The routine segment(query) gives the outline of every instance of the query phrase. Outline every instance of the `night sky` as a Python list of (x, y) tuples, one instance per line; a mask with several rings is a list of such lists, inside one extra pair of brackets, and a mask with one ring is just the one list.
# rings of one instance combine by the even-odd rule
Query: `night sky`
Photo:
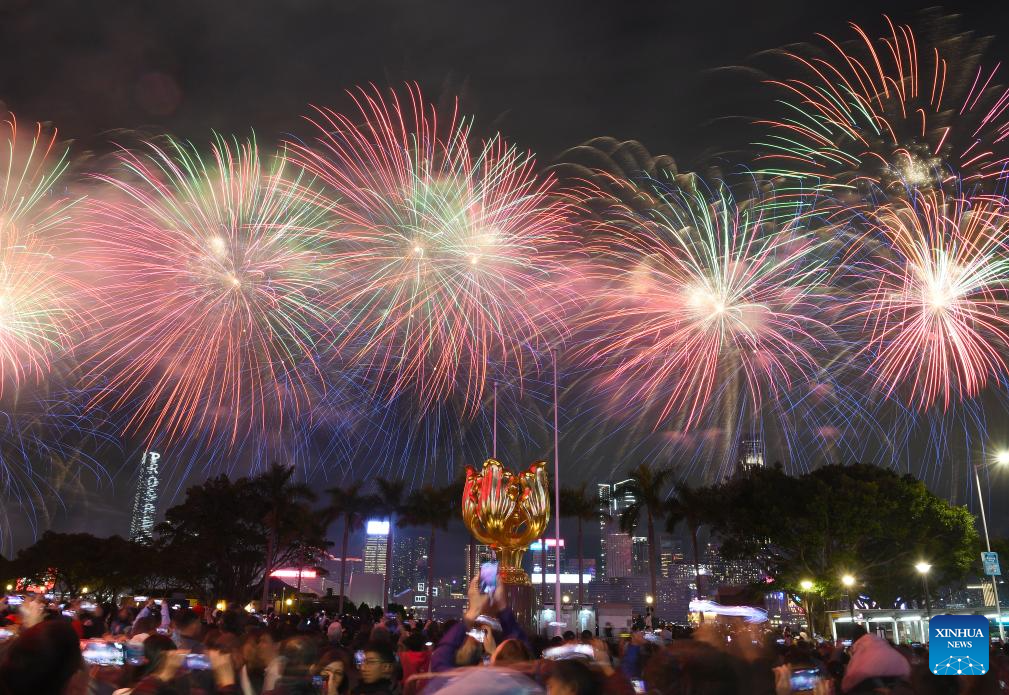
[[(599, 135), (642, 141), (654, 154), (671, 154), (685, 171), (716, 161), (732, 163), (733, 153), (747, 143), (747, 122), (759, 114), (764, 94), (754, 70), (762, 64), (759, 52), (814, 38), (816, 32), (846, 36), (845, 25), (850, 19), (878, 31), (883, 10), (899, 21), (913, 23), (927, 3), (833, 3), (772, 0), (728, 2), (516, 0), (492, 3), (476, 0), (190, 0), (160, 1), (0, 0), (0, 99), (23, 121), (50, 121), (74, 142), (74, 152), (105, 151), (127, 131), (166, 132), (204, 142), (213, 130), (243, 134), (253, 128), (263, 143), (304, 132), (300, 118), (311, 104), (346, 106), (345, 88), (370, 83), (385, 86), (416, 80), (431, 99), (461, 95), (464, 111), (476, 115), (478, 133), (501, 132), (548, 164), (569, 147)], [(123, 478), (89, 494), (87, 506), (67, 498), (67, 510), (53, 510), (54, 527), (125, 533), (130, 483)], [(990, 50), (993, 56), (1009, 58), (1009, 3), (981, 2), (945, 6), (947, 11), (961, 15), (957, 26), (983, 34), (1005, 30)], [(1004, 508), (995, 515), (1003, 532), (1009, 531), (1009, 512)]]

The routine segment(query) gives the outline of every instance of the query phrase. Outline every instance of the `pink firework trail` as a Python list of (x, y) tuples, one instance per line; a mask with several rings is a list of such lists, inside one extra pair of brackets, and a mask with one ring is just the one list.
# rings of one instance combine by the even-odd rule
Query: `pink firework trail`
[(321, 228), (327, 211), (301, 187), (282, 157), (263, 161), (254, 142), (231, 142), (219, 137), (212, 146), (212, 157), (203, 161), (191, 145), (171, 140), (164, 146), (150, 144), (145, 152), (123, 151), (119, 156), (122, 177), (101, 176), (110, 189), (90, 202), (83, 246), (89, 262), (101, 276), (96, 330), (84, 349), (90, 350), (88, 384), (106, 386), (112, 405), (134, 410), (129, 426), (169, 440), (201, 431), (222, 433), (231, 440), (278, 425), (288, 410), (295, 412), (306, 402), (322, 331), (334, 320), (322, 300), (328, 280), (325, 246), (310, 230)]
[(681, 418), (687, 428), (697, 424), (715, 404), (712, 397), (720, 391), (734, 405), (741, 395), (749, 399), (755, 411), (797, 381), (812, 381), (817, 365), (815, 354), (821, 347), (815, 335), (827, 328), (816, 319), (824, 271), (816, 252), (820, 242), (797, 221), (782, 227), (765, 224), (757, 206), (738, 206), (727, 193), (709, 201), (702, 193), (682, 193), (651, 180), (639, 196), (624, 196), (652, 202), (642, 213), (618, 203), (599, 231), (596, 242), (602, 298), (600, 308), (591, 315), (588, 323), (601, 331), (587, 349), (591, 361), (609, 366), (604, 382), (628, 399), (659, 404), (658, 427), (670, 416)]
[(1005, 242), (1009, 229), (1006, 200), (992, 197), (952, 198), (938, 192), (917, 193), (911, 201), (898, 201), (867, 213), (868, 229), (853, 247), (846, 273), (854, 295), (849, 305), (850, 313), (866, 332), (864, 352), (870, 356), (878, 388), (889, 394), (908, 388), (912, 400), (922, 410), (938, 402), (946, 409), (955, 400), (977, 396), (990, 380), (1006, 374), (1004, 355), (1009, 347), (1009, 258)]
[(352, 118), (322, 107), (309, 120), (317, 130), (312, 144), (290, 143), (293, 156), (318, 178), (331, 198), (336, 223), (328, 232), (334, 245), (339, 290), (332, 303), (345, 309), (351, 318), (335, 329), (336, 348), (369, 374), (390, 398), (410, 388), (424, 407), (453, 395), (461, 397), (469, 414), (476, 410), (489, 382), (491, 365), (522, 374), (530, 363), (537, 366), (545, 348), (565, 333), (565, 317), (576, 267), (572, 261), (573, 202), (558, 190), (553, 178), (537, 178), (534, 159), (496, 136), (479, 144), (471, 141), (471, 124), (454, 109), (443, 121), (413, 85), (406, 90), (406, 102), (394, 91), (386, 97), (376, 88), (351, 93), (359, 112)]
[(921, 43), (909, 26), (895, 24), (887, 17), (890, 33), (877, 38), (853, 23), (854, 40), (845, 44), (821, 34), (822, 51), (808, 55), (789, 51), (783, 52), (798, 69), (799, 76), (770, 82), (783, 89), (784, 116), (764, 123), (772, 128), (759, 144), (765, 152), (766, 173), (789, 177), (816, 177), (829, 186), (843, 188), (862, 183), (879, 189), (928, 189), (958, 182), (977, 183), (1005, 177), (1009, 160), (1009, 93), (996, 79), (999, 64), (986, 66), (977, 61), (978, 47), (969, 34), (958, 34), (936, 46)]

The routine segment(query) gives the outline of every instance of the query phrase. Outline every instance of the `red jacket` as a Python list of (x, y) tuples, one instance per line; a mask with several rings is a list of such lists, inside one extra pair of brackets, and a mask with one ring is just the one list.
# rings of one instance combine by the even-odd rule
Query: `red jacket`
[(400, 652), (400, 661), (403, 673), (402, 680), (405, 682), (411, 675), (430, 671), (431, 655), (429, 651), (418, 652), (410, 651)]

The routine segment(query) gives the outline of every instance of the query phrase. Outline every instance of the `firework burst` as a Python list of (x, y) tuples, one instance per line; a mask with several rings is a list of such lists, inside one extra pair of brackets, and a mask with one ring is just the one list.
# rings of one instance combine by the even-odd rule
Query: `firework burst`
[(762, 124), (772, 127), (760, 144), (767, 174), (818, 181), (838, 191), (885, 192), (946, 188), (952, 184), (986, 185), (1005, 177), (1009, 156), (1009, 92), (995, 83), (998, 66), (986, 67), (979, 63), (980, 42), (963, 33), (932, 45), (918, 40), (910, 26), (898, 25), (886, 18), (890, 33), (878, 38), (853, 23), (854, 41), (844, 44), (822, 34), (823, 49), (805, 54), (783, 52), (803, 76), (770, 82), (783, 89), (784, 116)]
[(370, 376), (391, 399), (410, 389), (425, 408), (452, 395), (462, 398), (465, 413), (473, 415), (489, 382), (488, 364), (497, 363), (512, 374), (526, 371), (549, 342), (564, 333), (564, 312), (575, 268), (570, 253), (571, 203), (557, 192), (553, 178), (537, 178), (534, 159), (496, 137), (479, 144), (471, 143), (471, 123), (454, 111), (443, 121), (415, 87), (408, 88), (405, 101), (394, 91), (386, 99), (378, 89), (353, 92), (359, 121), (325, 108), (309, 119), (318, 131), (312, 144), (291, 143), (296, 158), (326, 185), (339, 225), (329, 233), (341, 250), (335, 262), (340, 274), (339, 291), (334, 303), (347, 308), (352, 317), (335, 331), (337, 348)]
[(1009, 223), (1005, 199), (989, 197), (951, 197), (935, 191), (915, 194), (911, 199), (876, 208), (866, 214), (866, 232), (852, 247), (843, 271), (849, 284), (851, 317), (864, 329), (864, 353), (869, 354), (878, 387), (888, 395), (906, 387), (913, 402), (922, 409), (937, 403), (948, 409), (952, 401), (977, 396), (989, 381), (1006, 375), (1005, 355), (1009, 346), (1009, 258), (1005, 244)]
[(143, 426), (163, 441), (202, 430), (225, 433), (233, 443), (253, 431), (274, 427), (303, 405), (306, 391), (304, 370), (315, 371), (321, 333), (333, 320), (323, 301), (327, 285), (326, 243), (311, 231), (322, 227), (327, 210), (306, 188), (281, 155), (264, 161), (254, 143), (215, 139), (210, 160), (203, 160), (190, 144), (169, 140), (165, 146), (150, 144), (144, 152), (123, 151), (118, 157), (123, 177), (100, 176), (110, 190), (90, 204), (82, 244), (99, 273), (100, 313), (90, 346), (88, 382), (106, 387), (114, 407), (136, 404), (127, 429), (135, 431)]
[(66, 151), (58, 149), (55, 131), (47, 134), (40, 124), (25, 134), (12, 115), (1, 128), (6, 138), (0, 173), (0, 390), (17, 389), (26, 381), (37, 381), (49, 372), (50, 359), (69, 348), (78, 316), (72, 305), (73, 287), (58, 247), (73, 203), (54, 190), (66, 167)]
[(587, 349), (590, 361), (607, 365), (605, 381), (624, 400), (655, 403), (658, 407), (657, 427), (673, 414), (689, 428), (704, 419), (716, 394), (735, 405), (743, 394), (755, 412), (797, 382), (812, 381), (817, 367), (816, 352), (823, 347), (815, 336), (827, 328), (815, 318), (824, 280), (823, 262), (815, 255), (821, 242), (797, 219), (785, 226), (766, 224), (758, 204), (738, 204), (725, 192), (711, 200), (701, 191), (684, 192), (655, 180), (643, 182), (648, 194), (634, 197), (653, 201), (643, 212), (618, 204), (601, 225), (594, 247), (599, 256), (599, 279), (603, 296), (601, 308), (591, 313), (588, 325), (603, 329)]

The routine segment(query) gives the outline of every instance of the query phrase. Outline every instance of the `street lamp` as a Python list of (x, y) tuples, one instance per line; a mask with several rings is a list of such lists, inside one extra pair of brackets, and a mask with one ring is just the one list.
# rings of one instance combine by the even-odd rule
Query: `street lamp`
[(854, 628), (855, 623), (854, 604), (852, 599), (851, 590), (855, 583), (855, 578), (849, 574), (845, 574), (841, 579), (842, 583), (846, 589), (847, 597), (848, 599), (851, 622)]
[(921, 561), (915, 565), (915, 569), (921, 574), (924, 590), (927, 616), (929, 622), (931, 618), (931, 611), (927, 577), (931, 567), (929, 563)]
[(646, 594), (645, 599), (646, 604), (647, 626), (650, 630), (653, 626), (653, 619), (652, 614), (654, 601), (654, 597), (650, 594)]
[(83, 588), (82, 586), (81, 592), (82, 596), (88, 594), (89, 592), (89, 587), (85, 586)]
[(811, 618), (811, 604), (810, 593), (814, 586), (813, 582), (807, 579), (800, 582), (800, 586), (803, 592), (803, 602), (805, 607), (807, 627), (810, 641), (812, 640), (814, 635)]
[(562, 598), (562, 603), (566, 605), (567, 604), (569, 604), (571, 599), (569, 595), (565, 594), (564, 594)]
[[(982, 463), (974, 463), (975, 481), (977, 486), (978, 500), (986, 543), (987, 552), (991, 552), (990, 539), (987, 526), (983, 495), (980, 480), (980, 471)], [(1005, 643), (1005, 635), (1004, 628), (1001, 617), (1001, 609), (997, 586), (997, 578), (993, 574), (991, 578), (998, 625), (1001, 642)], [(1004, 465), (1009, 464), (1009, 450), (999, 450), (995, 456), (995, 462), (1000, 465)]]

